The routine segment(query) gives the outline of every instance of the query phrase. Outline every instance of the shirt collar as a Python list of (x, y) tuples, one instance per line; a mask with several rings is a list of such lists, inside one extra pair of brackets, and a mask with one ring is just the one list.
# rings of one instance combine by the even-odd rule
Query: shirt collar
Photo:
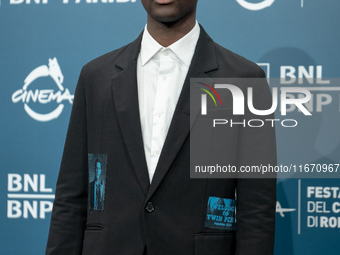
[[(179, 59), (188, 67), (189, 67), (193, 56), (200, 32), (200, 28), (197, 21), (193, 29), (183, 37), (171, 45), (167, 47), (174, 52)], [(141, 50), (140, 54), (142, 62), (142, 67), (158, 52), (165, 48), (158, 43), (149, 33), (147, 29), (147, 25), (146, 24), (143, 34), (141, 45)]]

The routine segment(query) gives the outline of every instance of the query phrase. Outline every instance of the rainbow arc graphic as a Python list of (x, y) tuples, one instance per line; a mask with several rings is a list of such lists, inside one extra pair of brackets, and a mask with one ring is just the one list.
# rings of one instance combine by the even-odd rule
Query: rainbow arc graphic
[(217, 105), (217, 103), (215, 98), (213, 94), (208, 90), (206, 88), (210, 89), (216, 96), (218, 99), (222, 107), (222, 102), (220, 97), (216, 90), (211, 86), (207, 84), (200, 82), (196, 82), (198, 83), (206, 87), (207, 88), (197, 87), (197, 88), (202, 90), (208, 94), (213, 100), (215, 104), (216, 107)]

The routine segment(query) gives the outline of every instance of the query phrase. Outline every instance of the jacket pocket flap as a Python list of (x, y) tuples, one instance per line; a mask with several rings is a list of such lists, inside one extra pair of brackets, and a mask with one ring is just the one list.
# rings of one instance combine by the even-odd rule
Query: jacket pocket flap
[(93, 231), (99, 231), (103, 229), (105, 227), (101, 224), (97, 224), (91, 223), (92, 224), (87, 224), (86, 226), (86, 230)]
[(195, 255), (230, 255), (234, 254), (235, 248), (235, 234), (234, 232), (230, 232), (228, 233), (205, 233), (195, 234)]

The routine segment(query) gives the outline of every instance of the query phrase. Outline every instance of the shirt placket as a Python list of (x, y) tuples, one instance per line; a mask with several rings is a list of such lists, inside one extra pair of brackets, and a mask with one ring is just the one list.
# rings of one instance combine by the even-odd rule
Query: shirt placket
[(170, 78), (172, 67), (172, 62), (169, 58), (169, 49), (164, 49), (159, 53), (160, 61), (159, 75), (157, 81), (157, 90), (155, 100), (153, 115), (152, 129), (151, 150), (151, 176), (153, 176), (155, 170), (157, 165), (166, 136), (167, 132), (168, 120), (169, 119), (166, 115), (167, 111), (166, 107), (167, 97), (169, 97), (169, 92), (168, 90), (170, 85)]

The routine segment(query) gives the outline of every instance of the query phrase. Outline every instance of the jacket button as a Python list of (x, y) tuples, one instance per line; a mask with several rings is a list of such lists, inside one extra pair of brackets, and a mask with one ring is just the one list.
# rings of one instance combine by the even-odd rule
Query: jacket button
[(148, 203), (145, 208), (147, 212), (152, 213), (155, 209), (155, 208), (152, 202), (148, 202)]

